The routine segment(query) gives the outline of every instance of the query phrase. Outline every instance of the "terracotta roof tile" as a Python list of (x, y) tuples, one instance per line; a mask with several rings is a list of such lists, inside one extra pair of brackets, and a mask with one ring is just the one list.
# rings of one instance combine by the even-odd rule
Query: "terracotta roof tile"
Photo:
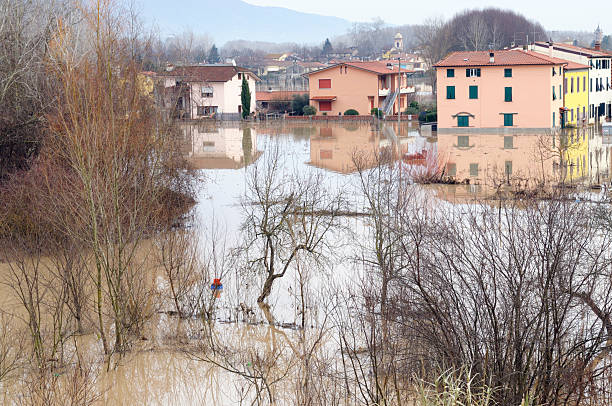
[[(440, 67), (467, 66), (502, 66), (525, 65), (555, 65), (568, 63), (566, 61), (556, 58), (551, 58), (536, 52), (519, 50), (498, 50), (494, 51), (476, 51), (454, 52), (433, 66)], [(490, 63), (489, 52), (494, 52), (494, 62)]]
[[(334, 68), (338, 66), (343, 65), (368, 71), (375, 73), (378, 75), (382, 75), (394, 73), (398, 74), (398, 68), (396, 63), (391, 61), (374, 61), (362, 62), (342, 61), (344, 62), (339, 62), (332, 65), (316, 71), (310, 72), (310, 74), (314, 74), (327, 69)], [(402, 69), (401, 72), (405, 73), (412, 72), (416, 72), (412, 70)]]
[[(593, 49), (582, 47), (561, 43), (553, 43), (553, 49), (572, 51), (573, 52), (582, 54), (586, 56), (593, 57), (610, 56), (610, 54), (604, 51), (598, 51)], [(549, 44), (545, 42), (536, 42), (535, 45), (541, 47), (548, 48)]]
[(308, 95), (308, 91), (257, 91), (256, 94), (256, 101), (291, 101), (295, 95)]

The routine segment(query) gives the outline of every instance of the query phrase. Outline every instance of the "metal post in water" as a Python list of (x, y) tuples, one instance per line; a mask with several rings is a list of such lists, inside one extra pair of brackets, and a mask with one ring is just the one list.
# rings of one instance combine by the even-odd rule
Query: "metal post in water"
[(401, 120), (401, 57), (398, 57), (398, 137), (400, 133), (400, 129), (399, 127)]

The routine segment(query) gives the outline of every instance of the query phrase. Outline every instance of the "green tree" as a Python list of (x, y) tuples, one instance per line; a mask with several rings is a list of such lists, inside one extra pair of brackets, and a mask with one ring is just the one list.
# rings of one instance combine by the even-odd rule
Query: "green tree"
[(297, 94), (296, 96), (295, 94), (291, 103), (291, 110), (295, 112), (300, 115), (303, 114), (303, 108), (309, 104), (309, 98), (308, 94), (305, 94), (301, 95)]
[(208, 62), (211, 63), (218, 63), (220, 62), (220, 58), (218, 50), (215, 44), (213, 44), (209, 52), (208, 58)]
[(242, 105), (242, 116), (245, 120), (249, 116), (251, 109), (251, 94), (248, 83), (246, 79), (246, 74), (243, 74), (242, 77), (241, 103)]
[(333, 51), (333, 48), (329, 39), (327, 38), (324, 44), (322, 52), (325, 56)]

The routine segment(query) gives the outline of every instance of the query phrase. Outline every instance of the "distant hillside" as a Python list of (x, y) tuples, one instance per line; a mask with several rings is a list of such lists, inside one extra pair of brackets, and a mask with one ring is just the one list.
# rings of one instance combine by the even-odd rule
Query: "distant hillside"
[(155, 23), (160, 29), (163, 38), (190, 29), (197, 34), (208, 34), (219, 46), (228, 41), (243, 39), (253, 41), (315, 43), (321, 43), (325, 38), (345, 33), (351, 26), (351, 22), (340, 18), (299, 12), (279, 7), (264, 7), (252, 5), (240, 0), (185, 0), (179, 1), (157, 0), (140, 0), (142, 5), (142, 15), (147, 23)]

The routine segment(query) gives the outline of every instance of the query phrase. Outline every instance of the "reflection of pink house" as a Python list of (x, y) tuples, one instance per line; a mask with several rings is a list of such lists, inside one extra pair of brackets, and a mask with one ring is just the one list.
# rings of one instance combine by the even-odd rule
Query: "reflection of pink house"
[(397, 113), (398, 108), (405, 109), (407, 105), (407, 99), (408, 93), (414, 93), (414, 87), (408, 85), (404, 70), (401, 71), (401, 92), (398, 91), (398, 70), (397, 63), (374, 61), (372, 62), (343, 62), (312, 72), (308, 73), (311, 105), (317, 109), (317, 114), (337, 115), (342, 114), (349, 109), (354, 109), (363, 115), (369, 115), (373, 108), (387, 108), (386, 114)]
[(454, 52), (436, 64), (437, 76), (437, 92), (438, 130), (450, 129), (457, 131), (468, 132), (480, 129), (494, 130), (498, 132), (513, 132), (518, 129), (540, 131), (558, 127), (559, 119), (559, 109), (563, 107), (561, 87), (563, 83), (563, 66), (568, 62), (530, 51), (516, 50), (502, 50), (487, 52)]

